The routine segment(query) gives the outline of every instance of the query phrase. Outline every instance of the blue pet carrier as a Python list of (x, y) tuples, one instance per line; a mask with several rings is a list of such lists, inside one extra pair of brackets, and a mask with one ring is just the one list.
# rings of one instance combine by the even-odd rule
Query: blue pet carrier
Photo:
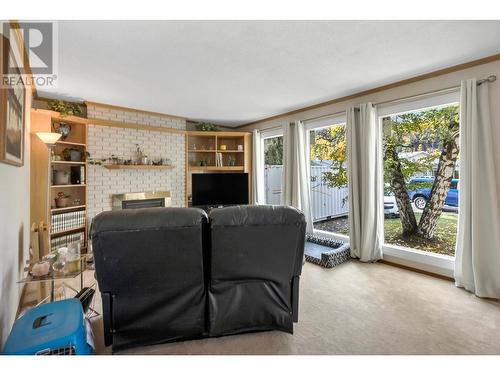
[(93, 347), (92, 333), (86, 322), (80, 300), (74, 298), (41, 305), (30, 310), (15, 322), (4, 348), (4, 354), (37, 355), (81, 355), (92, 354)]

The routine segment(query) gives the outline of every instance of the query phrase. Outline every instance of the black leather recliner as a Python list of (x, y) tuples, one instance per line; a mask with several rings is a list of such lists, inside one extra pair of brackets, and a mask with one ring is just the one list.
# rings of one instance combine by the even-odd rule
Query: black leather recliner
[(103, 212), (94, 218), (91, 231), (96, 272), (97, 279), (102, 297), (105, 345), (113, 344), (113, 349), (134, 345), (149, 344), (193, 338), (206, 334), (206, 281), (204, 277), (203, 235), (206, 230), (207, 216), (203, 210), (192, 208), (148, 208)]
[(275, 329), (293, 333), (293, 322), (298, 320), (298, 290), (303, 258), (305, 235), (305, 219), (301, 212), (291, 207), (283, 206), (236, 206), (211, 210), (209, 217), (211, 232), (211, 261), (209, 294), (209, 336), (216, 336), (243, 332)]
[(204, 211), (192, 208), (161, 208), (120, 210), (101, 213), (94, 218), (91, 231), (97, 279), (102, 296), (105, 345), (113, 345), (114, 350), (132, 346), (238, 333), (242, 332), (277, 329), (293, 333), (293, 321), (297, 321), (299, 276), (301, 272), (305, 238), (305, 217), (295, 208), (280, 206), (238, 206), (212, 210), (209, 225)]

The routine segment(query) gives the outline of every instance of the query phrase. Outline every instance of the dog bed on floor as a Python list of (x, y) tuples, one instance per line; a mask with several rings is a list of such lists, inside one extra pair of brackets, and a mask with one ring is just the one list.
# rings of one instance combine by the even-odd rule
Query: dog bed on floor
[(319, 265), (325, 268), (332, 268), (351, 259), (349, 243), (308, 234), (306, 237), (305, 250), (305, 257), (306, 261)]

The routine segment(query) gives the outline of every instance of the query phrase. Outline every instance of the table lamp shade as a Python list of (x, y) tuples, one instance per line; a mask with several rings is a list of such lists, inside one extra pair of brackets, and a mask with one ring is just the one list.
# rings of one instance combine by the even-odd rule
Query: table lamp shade
[(61, 135), (60, 133), (48, 132), (37, 132), (36, 134), (40, 139), (43, 142), (48, 145), (53, 145), (60, 139)]

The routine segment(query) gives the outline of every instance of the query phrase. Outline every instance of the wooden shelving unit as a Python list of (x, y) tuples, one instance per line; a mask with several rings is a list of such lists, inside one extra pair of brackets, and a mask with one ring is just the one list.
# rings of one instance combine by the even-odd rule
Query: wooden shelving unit
[[(186, 206), (191, 206), (191, 177), (192, 173), (231, 173), (240, 172), (251, 173), (251, 133), (247, 132), (220, 132), (188, 131), (186, 135)], [(217, 153), (222, 154), (222, 166), (216, 165), (216, 157)], [(251, 187), (251, 175), (249, 181), (249, 192)], [(234, 165), (230, 164), (230, 159), (234, 159)]]
[[(85, 155), (87, 148), (87, 119), (74, 116), (61, 116), (58, 112), (40, 109), (32, 109), (31, 118), (31, 223), (38, 226), (42, 223), (48, 230), (48, 243), (43, 245), (46, 254), (51, 247), (51, 239), (59, 238), (67, 234), (83, 233), (85, 240), (81, 251), (85, 251), (87, 247), (88, 227), (86, 220), (84, 224), (56, 232), (51, 231), (51, 223), (54, 215), (83, 211), (83, 215), (86, 219), (87, 203), (87, 164), (85, 160)], [(63, 152), (66, 148), (75, 149), (81, 151), (82, 161), (53, 160), (48, 157), (47, 146), (37, 138), (36, 132), (55, 132), (54, 124), (62, 122), (66, 123), (71, 126), (70, 134), (64, 139), (60, 139), (54, 146), (53, 155), (59, 155), (63, 160)], [(71, 177), (72, 167), (74, 172), (79, 171), (81, 183), (72, 183), (61, 185), (52, 183), (52, 171), (66, 171)], [(64, 208), (56, 208), (55, 199), (60, 191), (69, 196), (72, 205)], [(51, 203), (47, 214), (47, 199)], [(51, 171), (50, 178), (47, 174), (49, 167)], [(51, 196), (47, 197), (47, 191)]]
[(122, 169), (126, 169), (131, 170), (129, 169), (155, 170), (168, 169), (172, 169), (175, 167), (172, 165), (127, 165), (111, 164), (107, 164), (102, 166), (105, 168), (111, 170)]

